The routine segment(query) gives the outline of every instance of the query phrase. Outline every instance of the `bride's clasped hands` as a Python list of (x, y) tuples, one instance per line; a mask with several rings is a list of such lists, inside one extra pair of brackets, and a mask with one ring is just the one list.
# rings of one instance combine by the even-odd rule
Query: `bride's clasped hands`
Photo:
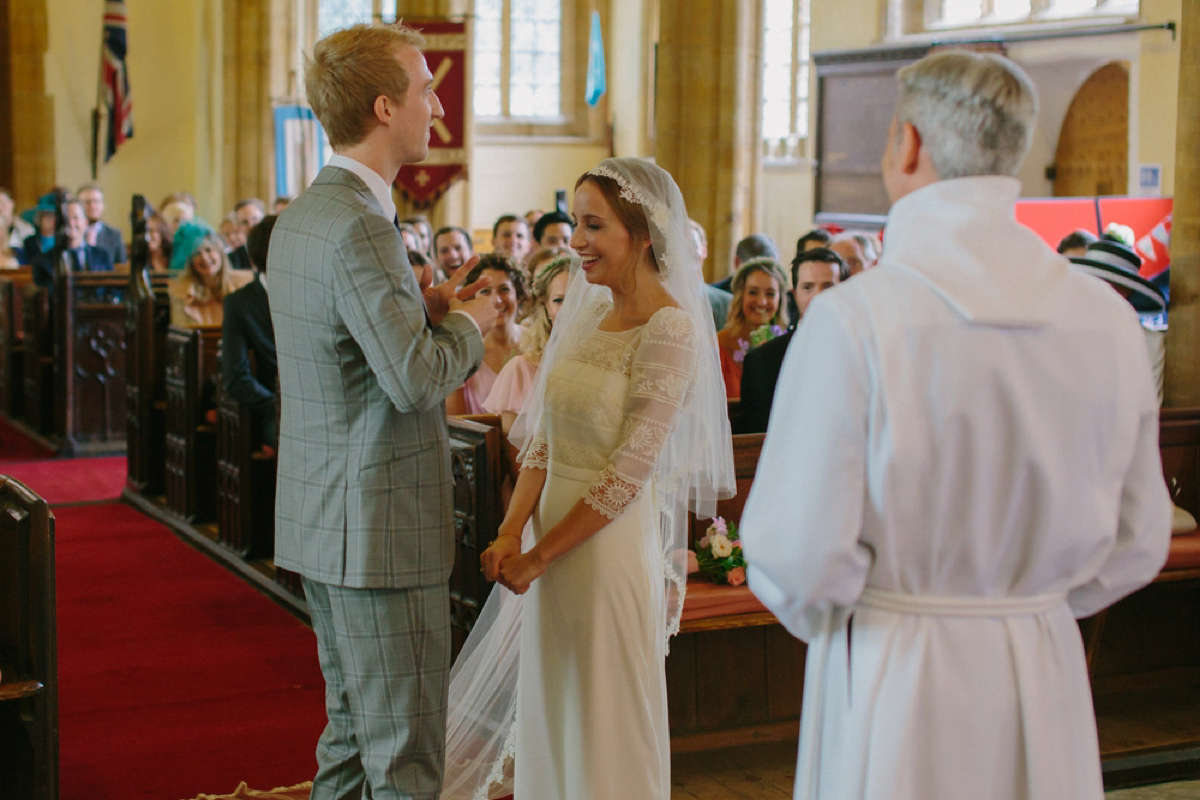
[(525, 553), (521, 553), (521, 537), (519, 533), (505, 531), (502, 527), (497, 537), (482, 555), (481, 560), (484, 575), (487, 580), (498, 582), (517, 595), (524, 594), (533, 582), (545, 572), (547, 565), (534, 548)]

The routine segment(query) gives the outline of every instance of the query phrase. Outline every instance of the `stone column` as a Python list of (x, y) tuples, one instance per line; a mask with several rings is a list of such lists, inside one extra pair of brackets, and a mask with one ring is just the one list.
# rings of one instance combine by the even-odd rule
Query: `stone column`
[(272, 0), (224, 0), (222, 34), (224, 50), (223, 97), (223, 143), (225, 171), (222, 189), (222, 207), (229, 211), (240, 198), (257, 197), (265, 202), (269, 211), (274, 192), (274, 144), (272, 86), (272, 58), (283, 58), (283, 53), (274, 53), (271, 44), (273, 27)]
[(48, 42), (47, 9), (45, 0), (0, 0), (0, 186), (6, 186), (13, 194), (16, 210), (32, 206), (39, 196), (57, 183), (53, 101), (45, 92), (44, 65)]
[(682, 190), (690, 216), (707, 229), (709, 256), (705, 272), (710, 281), (724, 277), (730, 270), (737, 241), (760, 227), (756, 196), (761, 178), (761, 109), (758, 101), (761, 91), (760, 13), (758, 0), (661, 0), (655, 116), (655, 152), (658, 164), (672, 173)]
[(1180, 30), (1180, 63), (1174, 203), (1171, 242), (1171, 302), (1166, 352), (1164, 405), (1168, 407), (1200, 407), (1200, 93), (1194, 88), (1200, 84), (1200, 3), (1182, 3)]

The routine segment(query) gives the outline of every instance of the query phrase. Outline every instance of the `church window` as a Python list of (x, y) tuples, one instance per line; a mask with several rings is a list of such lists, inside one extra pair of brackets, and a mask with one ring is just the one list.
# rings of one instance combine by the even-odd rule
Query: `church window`
[(998, 25), (1066, 21), (1071, 20), (1108, 20), (1136, 16), (1139, 12), (1139, 0), (910, 0), (906, 2), (893, 0), (891, 4), (893, 33), (919, 33), (918, 29), (904, 30), (904, 20), (908, 21), (910, 29), (914, 21), (926, 30), (937, 30)]
[(361, 23), (376, 21), (390, 22), (396, 18), (396, 0), (319, 0), (318, 5), (317, 35), (318, 39), (338, 29)]
[(803, 143), (808, 134), (809, 122), (809, 0), (765, 0), (763, 19), (762, 108), (762, 131), (765, 158), (769, 161), (791, 161), (803, 156)]
[(563, 16), (561, 0), (476, 0), (475, 35), (475, 77), (474, 106), (477, 117), (543, 120), (556, 120), (562, 117), (562, 64)]

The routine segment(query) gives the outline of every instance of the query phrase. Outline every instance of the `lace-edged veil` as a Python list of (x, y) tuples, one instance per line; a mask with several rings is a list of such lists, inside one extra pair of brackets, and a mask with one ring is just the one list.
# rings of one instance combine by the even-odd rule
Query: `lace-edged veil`
[[(642, 208), (649, 224), (651, 246), (664, 288), (689, 316), (698, 335), (695, 382), (659, 455), (652, 482), (660, 514), (660, 550), (666, 602), (663, 623), (663, 654), (670, 636), (678, 632), (686, 588), (689, 510), (701, 518), (714, 516), (718, 500), (733, 496), (735, 489), (731, 436), (712, 313), (705, 292), (700, 260), (690, 229), (683, 197), (673, 178), (658, 166), (638, 158), (607, 159), (586, 174), (610, 178), (618, 184), (622, 197)], [(444, 800), (481, 800), (510, 794), (521, 598), (496, 585), (451, 673)], [(572, 262), (570, 284), (531, 390), (508, 438), (523, 452), (541, 429), (546, 380), (557, 357), (591, 335), (603, 311), (612, 305), (608, 288), (588, 283), (576, 258)], [(527, 526), (522, 549), (527, 550), (534, 544)]]

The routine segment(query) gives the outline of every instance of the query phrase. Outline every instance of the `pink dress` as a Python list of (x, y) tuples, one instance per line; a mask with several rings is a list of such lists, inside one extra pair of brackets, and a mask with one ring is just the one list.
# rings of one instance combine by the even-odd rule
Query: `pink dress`
[(486, 413), (498, 414), (505, 412), (519, 413), (532, 386), (538, 367), (530, 361), (526, 355), (521, 354), (508, 361), (495, 379), (490, 393), (482, 403)]
[[(478, 369), (463, 385), (463, 395), (467, 413), (472, 415), (492, 413), (499, 413), (488, 411), (485, 407), (485, 402), (488, 398), (498, 377), (497, 373), (484, 362)], [(519, 332), (513, 340), (513, 351), (520, 342), (520, 335), (524, 332), (524, 328), (518, 328)], [(510, 358), (506, 365), (515, 359)]]

